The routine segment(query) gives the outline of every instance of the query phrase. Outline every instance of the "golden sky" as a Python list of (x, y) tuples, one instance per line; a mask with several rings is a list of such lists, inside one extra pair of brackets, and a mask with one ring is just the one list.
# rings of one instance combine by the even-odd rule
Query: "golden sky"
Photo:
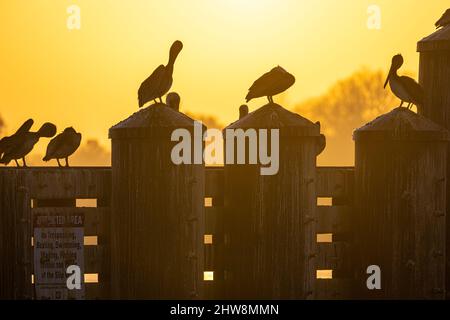
[[(338, 79), (343, 78), (362, 66), (388, 70), (392, 54), (402, 53), (405, 58), (405, 69), (417, 73), (418, 67), (417, 41), (434, 31), (434, 23), (449, 5), (447, 0), (174, 0), (0, 0), (0, 113), (6, 121), (10, 133), (27, 118), (34, 117), (37, 128), (43, 121), (52, 121), (58, 125), (58, 132), (67, 126), (73, 126), (87, 138), (97, 138), (105, 145), (109, 145), (107, 129), (137, 110), (137, 90), (141, 82), (159, 65), (167, 63), (169, 47), (175, 39), (183, 40), (184, 47), (175, 65), (173, 90), (182, 96), (182, 110), (215, 115), (225, 124), (235, 120), (248, 88), (255, 79), (278, 64), (296, 76), (297, 82), (288, 92), (285, 107), (292, 107), (297, 102), (322, 93)], [(67, 29), (67, 7), (74, 4), (81, 8), (81, 30)], [(371, 30), (367, 28), (368, 8), (373, 3), (381, 8), (381, 30)], [(249, 104), (251, 110), (261, 106), (266, 100), (257, 99)]]

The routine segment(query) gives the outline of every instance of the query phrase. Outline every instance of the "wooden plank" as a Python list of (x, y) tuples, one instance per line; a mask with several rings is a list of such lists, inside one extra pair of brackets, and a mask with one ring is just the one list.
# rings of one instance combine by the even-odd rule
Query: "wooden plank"
[(27, 169), (27, 177), (32, 199), (58, 199), (81, 198), (91, 198), (110, 199), (111, 189), (111, 168), (33, 168)]
[(354, 182), (354, 167), (317, 167), (316, 171), (317, 173), (316, 179), (317, 197), (333, 197), (333, 204), (347, 204), (352, 203), (353, 188)]
[(350, 297), (350, 293), (352, 289), (353, 283), (353, 279), (317, 279), (315, 284), (316, 286), (316, 290), (315, 299), (326, 300), (338, 300), (347, 299)]
[(218, 232), (218, 226), (217, 224), (220, 218), (221, 213), (222, 215), (224, 210), (223, 207), (206, 207), (205, 210), (205, 233), (208, 234), (217, 234)]
[(351, 212), (352, 208), (349, 206), (317, 206), (317, 233), (322, 233), (345, 234), (349, 233), (350, 229)]
[(105, 257), (105, 247), (100, 245), (96, 245), (98, 246), (84, 246), (84, 255), (85, 273), (97, 273), (102, 274), (102, 277), (106, 275), (103, 274), (103, 260)]
[(205, 167), (205, 197), (209, 197), (223, 199), (224, 193), (224, 167)]
[(334, 270), (336, 271), (334, 275), (339, 277), (346, 276), (350, 276), (349, 263), (351, 260), (349, 254), (349, 248), (350, 244), (345, 242), (336, 242), (332, 243), (322, 243), (317, 245), (317, 270)]

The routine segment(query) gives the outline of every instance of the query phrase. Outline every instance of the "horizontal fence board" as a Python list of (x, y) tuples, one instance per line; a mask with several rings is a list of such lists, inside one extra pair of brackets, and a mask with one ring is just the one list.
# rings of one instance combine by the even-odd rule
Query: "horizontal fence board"
[(341, 236), (349, 232), (350, 228), (351, 210), (353, 209), (349, 206), (317, 206), (317, 233), (326, 233), (341, 234)]
[(110, 199), (111, 189), (111, 168), (79, 168), (73, 167), (71, 168), (32, 168), (27, 171), (28, 187), (32, 199), (57, 199), (80, 198), (93, 198), (102, 199), (101, 204), (106, 199)]
[(350, 279), (316, 279), (316, 292), (315, 299), (331, 300), (348, 299), (350, 295), (352, 289), (353, 281)]
[(347, 198), (348, 202), (352, 202), (354, 172), (354, 167), (317, 167), (317, 184), (316, 182), (317, 197), (332, 197), (337, 199), (340, 198)]
[(103, 289), (100, 283), (86, 283), (85, 286), (85, 296), (86, 300), (96, 300), (103, 299)]
[(349, 244), (345, 242), (335, 242), (331, 243), (321, 243), (317, 245), (317, 269), (331, 269), (336, 271), (335, 273), (336, 277), (345, 277), (349, 273), (348, 266), (348, 256)]
[(205, 197), (210, 197), (214, 198), (223, 199), (224, 195), (224, 167), (206, 167), (205, 174)]
[(218, 225), (217, 225), (219, 217), (223, 212), (225, 210), (221, 207), (206, 207), (205, 210), (205, 233), (208, 234), (217, 234), (218, 229)]
[(103, 277), (105, 276), (102, 271), (103, 261), (105, 257), (105, 250), (104, 246), (98, 245), (96, 246), (85, 246), (84, 249), (84, 255), (85, 273), (97, 273)]

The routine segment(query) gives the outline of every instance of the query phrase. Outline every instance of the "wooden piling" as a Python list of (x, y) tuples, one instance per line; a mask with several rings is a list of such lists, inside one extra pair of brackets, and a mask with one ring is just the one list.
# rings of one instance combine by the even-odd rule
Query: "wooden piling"
[[(320, 125), (313, 123), (297, 114), (291, 112), (274, 103), (264, 106), (237, 121), (226, 128), (224, 132), (226, 145), (231, 142), (226, 136), (226, 130), (269, 129), (268, 137), (271, 129), (279, 129), (279, 172), (274, 175), (260, 175), (261, 164), (236, 164), (236, 147), (234, 157), (235, 164), (225, 163), (225, 212), (218, 224), (222, 226), (223, 243), (224, 281), (223, 297), (227, 299), (296, 299), (313, 298), (316, 266), (316, 191), (315, 187), (316, 171), (316, 156), (323, 150), (325, 143), (324, 136), (320, 134)], [(245, 150), (247, 162), (249, 158), (249, 147), (247, 139)]]
[(179, 142), (171, 142), (171, 134), (174, 129), (187, 129), (194, 140), (194, 121), (185, 115), (170, 108), (163, 104), (158, 104), (140, 111), (110, 129), (110, 137), (112, 141), (112, 171), (111, 260), (111, 276), (112, 298), (136, 299), (191, 299), (202, 298), (204, 210), (203, 206), (204, 190), (204, 164), (189, 164), (175, 165), (171, 159), (172, 147)]
[[(421, 114), (450, 130), (450, 32), (450, 25), (436, 31), (418, 42), (417, 50), (420, 54), (419, 82), (423, 87), (425, 94), (425, 106), (419, 110)], [(450, 208), (450, 163), (447, 164), (447, 208)], [(450, 258), (450, 219), (447, 219), (447, 237), (446, 241), (447, 251), (447, 257)], [(450, 261), (447, 261), (446, 271), (447, 277), (446, 291), (450, 293)], [(450, 155), (446, 158), (450, 161)], [(448, 293), (447, 298), (450, 298)]]
[[(354, 138), (356, 146), (355, 171), (355, 214), (353, 221), (355, 236), (355, 251), (357, 298), (406, 299), (441, 299), (445, 297), (445, 267), (446, 171), (448, 131), (429, 120), (405, 108), (397, 108), (354, 131)], [(370, 275), (366, 271), (370, 265), (378, 265), (381, 270), (381, 289), (369, 290), (366, 282)]]

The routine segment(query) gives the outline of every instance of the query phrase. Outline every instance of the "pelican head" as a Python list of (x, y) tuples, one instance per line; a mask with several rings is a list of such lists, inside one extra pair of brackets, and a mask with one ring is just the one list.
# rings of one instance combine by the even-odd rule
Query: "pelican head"
[(248, 116), (249, 111), (249, 107), (245, 104), (243, 105), (241, 105), (239, 109), (239, 119), (240, 119), (246, 116), (247, 114)]
[(64, 129), (64, 133), (76, 133), (76, 131), (73, 127), (69, 127)]
[(393, 56), (391, 66), (386, 80), (384, 86), (385, 89), (392, 75), (396, 73), (399, 68), (403, 65), (404, 61), (404, 60), (401, 54), (396, 54), (398, 55)]
[(173, 110), (177, 111), (179, 110), (180, 102), (181, 99), (178, 93), (174, 92), (171, 92), (167, 94), (166, 99), (166, 105), (173, 109)]
[(177, 57), (183, 48), (183, 45), (181, 41), (177, 40), (172, 45), (170, 49), (169, 60), (169, 65), (173, 65)]

